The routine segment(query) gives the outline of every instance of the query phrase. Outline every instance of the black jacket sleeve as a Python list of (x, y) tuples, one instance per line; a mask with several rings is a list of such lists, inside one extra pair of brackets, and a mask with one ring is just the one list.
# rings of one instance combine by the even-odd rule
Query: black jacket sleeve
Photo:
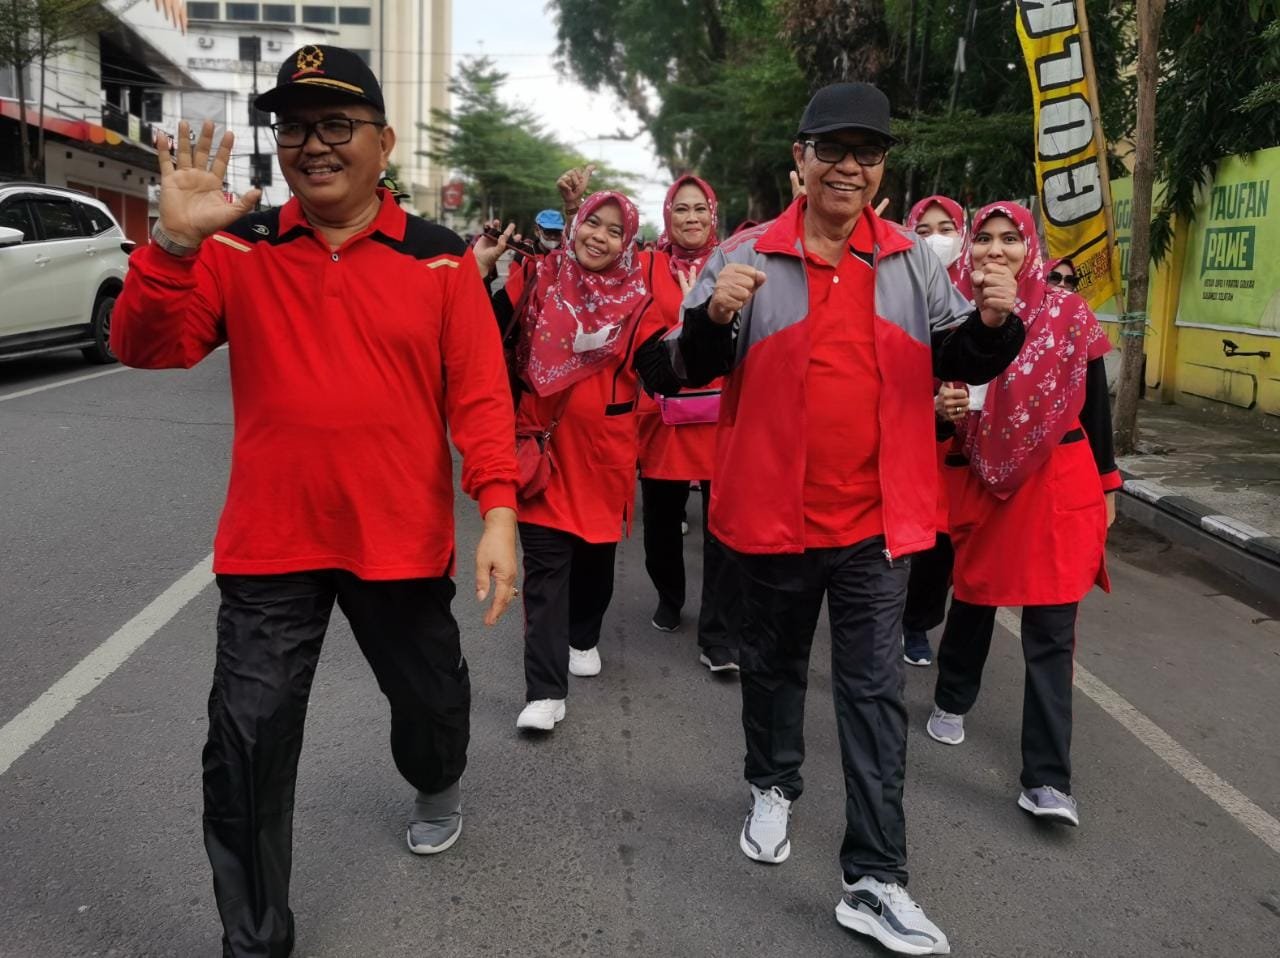
[(684, 309), (683, 326), (679, 338), (669, 345), (679, 351), (674, 363), (677, 372), (685, 385), (697, 387), (705, 385), (718, 377), (726, 375), (732, 370), (736, 352), (739, 323), (738, 319), (727, 325), (717, 324), (711, 320), (708, 309), (710, 298), (702, 305)]
[(1090, 444), (1099, 473), (1104, 479), (1118, 470), (1115, 459), (1109, 390), (1104, 360), (1100, 357), (1090, 361), (1087, 366), (1085, 399), (1079, 418)]
[(966, 320), (959, 325), (935, 332), (932, 337), (933, 364), (934, 376), (943, 380), (979, 384), (989, 382), (1001, 373), (1017, 357), (1025, 338), (1025, 329), (1020, 319), (1012, 314), (1001, 327), (991, 328), (982, 323), (979, 312), (975, 309)]
[(644, 388), (651, 394), (672, 395), (678, 393), (684, 384), (674, 369), (671, 350), (664, 340), (667, 331), (659, 331), (651, 336), (636, 349), (633, 365), (634, 369), (639, 377)]

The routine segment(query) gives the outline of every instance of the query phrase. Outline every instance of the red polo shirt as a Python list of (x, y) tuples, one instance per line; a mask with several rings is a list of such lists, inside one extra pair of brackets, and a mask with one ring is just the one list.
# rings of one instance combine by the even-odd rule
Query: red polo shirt
[(214, 571), (231, 574), (269, 574), (325, 568), (342, 568), (369, 580), (432, 577), (448, 573), (454, 551), (452, 439), (463, 455), (461, 487), (482, 509), (515, 505), (514, 424), (499, 338), (473, 257), (455, 233), (408, 215), (381, 189), (382, 207), (371, 226), (334, 250), (309, 226), (296, 199), (277, 210), (253, 214), (205, 241), (196, 257), (177, 258), (150, 244), (136, 251), (112, 317), (111, 346), (124, 363), (145, 368), (191, 367), (224, 342), (229, 344), (235, 428), (227, 499), (215, 540)]
[(874, 270), (870, 261), (873, 243), (868, 219), (859, 217), (848, 249), (835, 268), (807, 250), (805, 260), (810, 306), (811, 351), (806, 377), (807, 453), (804, 492), (805, 548), (845, 547), (884, 532), (881, 499), (878, 452), (881, 436), (878, 414), (881, 384), (874, 337)]

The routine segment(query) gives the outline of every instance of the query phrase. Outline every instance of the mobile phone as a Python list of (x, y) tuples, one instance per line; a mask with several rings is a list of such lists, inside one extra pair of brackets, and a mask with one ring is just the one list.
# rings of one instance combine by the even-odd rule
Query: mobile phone
[[(531, 242), (524, 240), (517, 240), (513, 237), (507, 238), (507, 247), (530, 256), (536, 256), (538, 251)], [(486, 226), (483, 231), (484, 235), (496, 241), (502, 238), (502, 231), (492, 226)]]

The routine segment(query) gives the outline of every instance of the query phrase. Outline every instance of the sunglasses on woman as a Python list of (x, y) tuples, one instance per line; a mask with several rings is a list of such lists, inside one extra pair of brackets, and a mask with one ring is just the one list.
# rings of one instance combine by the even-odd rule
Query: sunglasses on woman
[(1047, 277), (1047, 282), (1052, 285), (1060, 285), (1072, 290), (1077, 289), (1079, 280), (1077, 276), (1073, 274), (1066, 274), (1056, 271), (1051, 271)]

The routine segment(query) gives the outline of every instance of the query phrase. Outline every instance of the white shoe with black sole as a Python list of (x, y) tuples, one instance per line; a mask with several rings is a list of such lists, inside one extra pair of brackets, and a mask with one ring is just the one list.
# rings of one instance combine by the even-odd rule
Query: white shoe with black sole
[(842, 881), (844, 894), (835, 911), (836, 921), (847, 929), (873, 938), (890, 951), (908, 955), (950, 955), (949, 942), (940, 929), (924, 915), (923, 911), (902, 886), (883, 882), (865, 875), (852, 884)]

